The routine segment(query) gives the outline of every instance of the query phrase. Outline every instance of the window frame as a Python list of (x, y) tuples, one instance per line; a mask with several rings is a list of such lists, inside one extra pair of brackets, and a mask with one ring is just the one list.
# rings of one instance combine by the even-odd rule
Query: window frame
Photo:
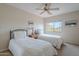
[[(60, 20), (57, 20), (53, 21), (45, 21), (44, 24), (44, 33), (47, 34), (60, 34), (62, 32), (63, 26), (63, 22)], [(52, 23), (53, 22), (61, 22), (61, 31), (57, 32), (47, 32), (46, 29), (46, 23)]]

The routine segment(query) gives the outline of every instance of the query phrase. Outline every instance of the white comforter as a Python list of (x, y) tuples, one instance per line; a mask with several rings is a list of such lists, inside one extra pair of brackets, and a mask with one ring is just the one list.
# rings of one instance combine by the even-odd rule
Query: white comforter
[(62, 44), (63, 44), (63, 41), (60, 36), (56, 36), (43, 34), (41, 35), (39, 35), (38, 39), (39, 37), (39, 39), (47, 41), (51, 43), (52, 45), (53, 46), (58, 49), (60, 49)]
[(26, 39), (18, 39), (14, 40), (16, 39), (11, 39), (10, 42), (9, 47), (10, 51), (14, 54), (12, 55), (19, 56), (48, 56), (57, 55), (57, 51), (54, 49), (50, 43), (42, 40)]

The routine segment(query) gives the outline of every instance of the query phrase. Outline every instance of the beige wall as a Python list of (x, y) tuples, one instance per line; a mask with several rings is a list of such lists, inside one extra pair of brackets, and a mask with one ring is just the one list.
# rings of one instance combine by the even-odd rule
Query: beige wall
[[(10, 34), (9, 36), (10, 32), (9, 34), (10, 30), (17, 28), (25, 28), (26, 30), (27, 26), (27, 21), (30, 20), (34, 21), (35, 27), (42, 26), (43, 25), (43, 21), (41, 17), (35, 15), (24, 11), (14, 7), (4, 4), (0, 4), (0, 50), (8, 48), (9, 40)], [(79, 15), (79, 11), (75, 11), (77, 12), (73, 12), (65, 14), (60, 15), (47, 18), (44, 18), (44, 22), (47, 21), (57, 20), (61, 20), (63, 23), (63, 32), (62, 30), (61, 35), (65, 42), (69, 42), (79, 44), (79, 23), (78, 21), (78, 25), (75, 27), (69, 27), (64, 25), (64, 24), (66, 20), (70, 20), (75, 19), (79, 21)]]
[(30, 13), (24, 11), (14, 7), (4, 4), (0, 4), (0, 50), (5, 49), (7, 48), (9, 43), (9, 39), (10, 35), (9, 36), (10, 32), (9, 34), (10, 30), (11, 30), (15, 28), (25, 28), (26, 30), (27, 26), (27, 21), (30, 20), (34, 21), (35, 26), (43, 25), (42, 24), (42, 18), (40, 18), (40, 17)]
[[(44, 23), (46, 21), (47, 22), (55, 20), (59, 20), (63, 22), (63, 30), (60, 34), (61, 37), (62, 35), (62, 39), (63, 38), (65, 42), (76, 43), (74, 44), (79, 44), (79, 11), (74, 11), (76, 12), (73, 12), (65, 14), (60, 15), (47, 18), (44, 19)], [(78, 22), (77, 26), (73, 27), (69, 26), (65, 26), (65, 21), (67, 21), (68, 20), (77, 20)]]

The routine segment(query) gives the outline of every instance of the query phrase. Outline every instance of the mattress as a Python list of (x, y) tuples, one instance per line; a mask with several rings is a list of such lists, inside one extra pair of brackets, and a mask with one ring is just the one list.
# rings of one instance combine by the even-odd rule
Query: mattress
[(14, 40), (16, 39), (11, 39), (9, 44), (9, 48), (13, 55), (16, 56), (50, 56), (57, 55), (57, 52), (55, 48), (53, 47), (52, 46), (49, 42), (41, 40), (36, 39), (38, 40), (32, 39), (28, 38), (30, 39), (18, 39)]

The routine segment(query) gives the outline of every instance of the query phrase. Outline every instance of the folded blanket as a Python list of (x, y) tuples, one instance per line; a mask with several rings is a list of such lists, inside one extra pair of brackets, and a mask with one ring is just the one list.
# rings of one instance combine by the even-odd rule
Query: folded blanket
[(63, 44), (63, 39), (62, 41), (61, 37), (57, 36), (54, 36), (50, 35), (52, 36), (46, 35), (39, 35), (38, 39), (44, 40), (50, 42), (52, 45), (53, 46), (58, 49), (60, 49), (62, 44)]

